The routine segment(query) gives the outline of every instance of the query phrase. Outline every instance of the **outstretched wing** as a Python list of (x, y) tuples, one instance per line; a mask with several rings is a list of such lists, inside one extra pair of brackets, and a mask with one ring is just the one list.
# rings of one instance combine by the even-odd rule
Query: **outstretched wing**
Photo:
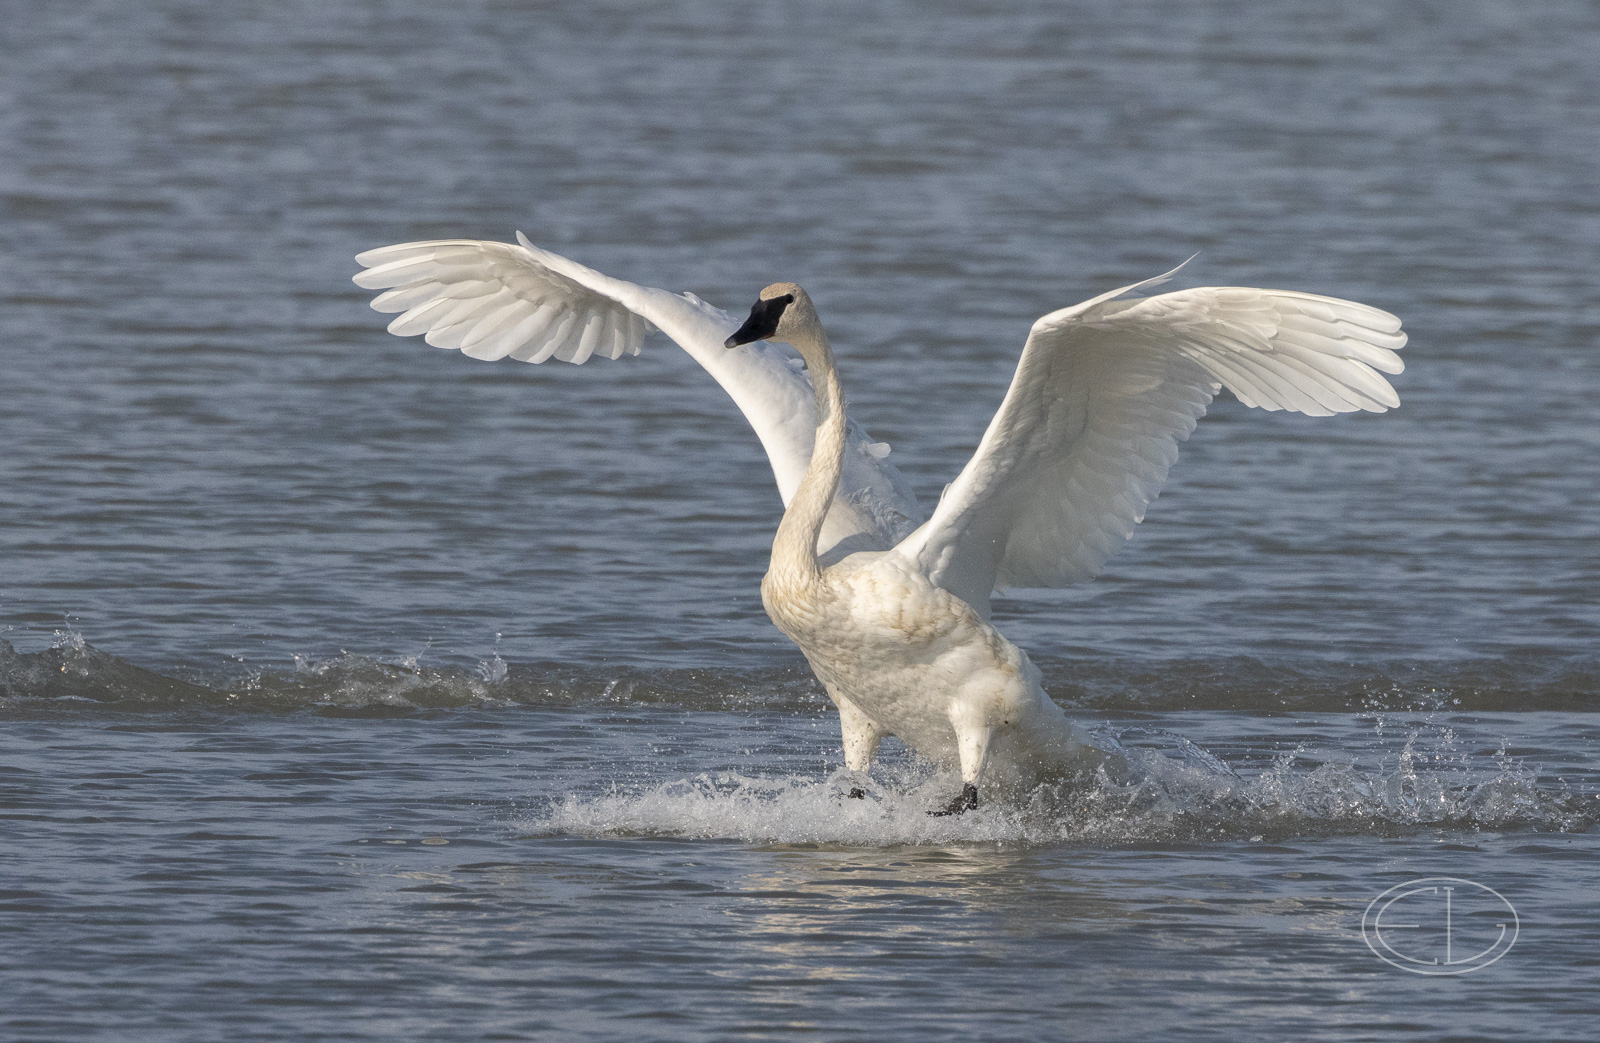
[[(364, 252), (355, 259), (366, 269), (353, 277), (359, 287), (385, 290), (371, 304), (376, 311), (401, 313), (387, 328), (397, 335), (425, 334), (427, 343), (482, 359), (512, 358), (537, 364), (551, 358), (580, 364), (597, 355), (612, 359), (639, 354), (645, 334), (657, 328), (673, 339), (719, 382), (748, 420), (767, 452), (784, 504), (790, 501), (809, 463), (815, 430), (815, 404), (810, 378), (779, 348), (765, 341), (728, 351), (722, 343), (740, 322), (689, 294), (676, 294), (615, 279), (533, 245), (519, 231), (517, 244), (464, 240), (405, 243)], [(909, 484), (886, 458), (889, 450), (852, 422), (844, 475), (819, 541), (819, 551), (833, 559), (856, 550), (889, 548), (923, 519)]]
[(509, 357), (537, 364), (550, 358), (580, 364), (596, 354), (610, 359), (639, 354), (645, 334), (655, 327), (642, 316), (574, 278), (559, 266), (548, 263), (551, 254), (532, 263), (529, 249), (511, 244), (462, 240), (402, 244), (366, 251), (355, 259), (368, 269), (353, 277), (357, 285), (370, 289), (388, 288), (370, 304), (376, 311), (401, 314), (389, 324), (389, 332), (402, 336), (424, 333), (427, 344), (461, 351), (475, 358), (492, 360)]
[(1162, 487), (1179, 449), (1221, 386), (1248, 406), (1321, 415), (1360, 410), (1382, 412), (1400, 401), (1381, 373), (1400, 374), (1404, 364), (1395, 352), (1407, 342), (1396, 316), (1359, 303), (1291, 291), (1212, 286), (1129, 300), (1115, 300), (1121, 294), (1167, 280), (1170, 274), (1043, 316), (1033, 326), (1011, 386), (974, 456), (944, 495), (929, 521), (896, 548), (936, 582), (987, 615), (991, 591), (1012, 587), (1057, 587), (1087, 580), (1122, 546)]

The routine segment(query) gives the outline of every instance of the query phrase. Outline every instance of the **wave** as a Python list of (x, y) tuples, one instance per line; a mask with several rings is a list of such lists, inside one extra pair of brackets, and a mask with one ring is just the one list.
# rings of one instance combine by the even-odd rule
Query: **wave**
[[(662, 705), (695, 710), (803, 710), (827, 708), (827, 697), (803, 665), (756, 669), (713, 667), (644, 669), (548, 662), (507, 663), (498, 656), (465, 663), (424, 663), (415, 658), (392, 660), (350, 653), (322, 659), (296, 658), (290, 666), (241, 669), (230, 677), (183, 669), (180, 677), (148, 669), (94, 647), (76, 632), (64, 632), (48, 649), (24, 654), (0, 638), (0, 709), (78, 704), (77, 711), (156, 711), (187, 708), (252, 711), (392, 714), (463, 707), (499, 708), (629, 704)], [(1266, 661), (1245, 657), (1193, 660), (1138, 661), (1036, 657), (1052, 697), (1068, 709), (1109, 713), (1226, 710), (1255, 712), (1600, 711), (1600, 661), (1523, 652), (1496, 659), (1341, 666)]]
[[(826, 695), (802, 664), (772, 668), (689, 667), (646, 670), (551, 662), (507, 663), (497, 655), (466, 663), (423, 663), (417, 657), (392, 660), (350, 653), (322, 659), (296, 658), (290, 666), (240, 670), (230, 677), (183, 669), (180, 677), (148, 669), (96, 648), (75, 631), (58, 634), (55, 645), (37, 652), (20, 652), (0, 638), (0, 709), (76, 708), (76, 712), (155, 711), (194, 708), (249, 711), (398, 714), (421, 710), (642, 704), (697, 710), (798, 711), (828, 708)], [(1270, 662), (1244, 657), (1197, 660), (1138, 661), (1036, 657), (1052, 697), (1069, 710), (1110, 713), (1228, 710), (1255, 712), (1600, 711), (1600, 660), (1556, 658), (1532, 652), (1449, 663), (1395, 663), (1370, 666)]]
[(615, 704), (662, 704), (691, 709), (738, 710), (822, 708), (830, 704), (807, 672), (794, 668), (759, 671), (688, 669), (601, 671), (557, 663), (508, 664), (497, 655), (469, 665), (423, 663), (417, 658), (390, 660), (348, 653), (323, 659), (296, 658), (289, 668), (261, 668), (230, 677), (176, 677), (143, 668), (93, 646), (76, 632), (64, 632), (48, 649), (24, 654), (0, 638), (0, 708), (23, 709), (51, 705), (66, 711), (157, 711), (196, 708), (219, 710), (382, 714), (469, 707), (492, 708), (583, 706)]

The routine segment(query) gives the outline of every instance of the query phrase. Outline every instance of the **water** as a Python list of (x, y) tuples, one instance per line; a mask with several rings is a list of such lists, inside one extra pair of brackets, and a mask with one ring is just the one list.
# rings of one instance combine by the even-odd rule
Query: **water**
[[(1600, 355), (1599, 17), (1591, 5), (1052, 4), (598, 5), (394, 3), (76, 4), (14, 12), (0, 81), (0, 757), (0, 1036), (22, 1040), (298, 1040), (556, 1038), (1589, 1039), (1596, 1004), (1600, 703)], [(740, 308), (775, 278), (806, 284), (831, 330), (853, 409), (930, 502), (972, 451), (1034, 316), (1162, 270), (1200, 249), (1186, 282), (1277, 285), (1351, 297), (1397, 312), (1411, 333), (1398, 413), (1311, 420), (1216, 403), (1132, 543), (1092, 586), (1001, 601), (996, 621), (1035, 655), (1057, 700), (1138, 751), (1149, 772), (938, 821), (923, 815), (952, 785), (890, 744), (867, 801), (845, 801), (835, 720), (799, 656), (765, 620), (756, 591), (779, 506), (761, 450), (721, 392), (668, 343), (614, 364), (489, 365), (388, 336), (349, 277), (360, 249), (429, 236), (509, 237), (514, 228), (602, 270)], [(1514, 903), (1522, 934), (1503, 960), (1463, 977), (1422, 978), (1381, 963), (1360, 938), (1366, 904), (1395, 883), (1438, 874), (1482, 882)]]

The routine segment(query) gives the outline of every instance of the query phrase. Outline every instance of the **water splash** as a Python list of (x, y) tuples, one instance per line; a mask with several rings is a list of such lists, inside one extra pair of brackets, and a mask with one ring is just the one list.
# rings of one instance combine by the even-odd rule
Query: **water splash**
[(493, 654), (489, 659), (480, 662), (477, 667), (477, 672), (482, 679), (491, 685), (498, 685), (506, 680), (509, 672), (508, 664), (500, 655), (500, 646), (504, 635), (497, 632)]
[[(1101, 845), (1238, 840), (1264, 842), (1332, 835), (1401, 835), (1425, 829), (1584, 831), (1600, 820), (1600, 801), (1574, 794), (1569, 787), (1542, 788), (1532, 770), (1501, 753), (1489, 771), (1441, 749), (1421, 755), (1415, 734), (1393, 760), (1364, 770), (1352, 759), (1328, 759), (1308, 769), (1298, 764), (1305, 751), (1283, 752), (1263, 771), (1242, 775), (1185, 739), (1172, 750), (1129, 749), (1129, 770), (1037, 789), (1017, 803), (992, 802), (959, 817), (935, 818), (927, 814), (959, 788), (959, 780), (904, 765), (875, 770), (872, 781), (842, 770), (822, 778), (723, 772), (629, 787), (618, 784), (601, 794), (564, 794), (518, 825), (527, 833), (732, 839), (755, 843), (878, 846), (966, 843), (1038, 846), (1067, 843)], [(848, 792), (857, 785), (867, 790), (866, 799), (849, 799)], [(1424, 764), (1437, 751), (1442, 764)]]

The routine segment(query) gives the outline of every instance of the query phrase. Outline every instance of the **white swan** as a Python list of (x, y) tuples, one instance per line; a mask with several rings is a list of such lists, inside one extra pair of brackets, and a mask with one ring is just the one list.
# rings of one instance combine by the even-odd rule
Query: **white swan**
[[(960, 768), (964, 789), (940, 814), (976, 807), (978, 787), (1011, 789), (1094, 766), (1108, 754), (1075, 730), (1041, 686), (1039, 670), (988, 622), (990, 593), (999, 588), (1060, 586), (1092, 577), (1130, 534), (1163, 483), (1183, 441), (1222, 385), (1248, 405), (1320, 415), (1395, 407), (1399, 398), (1380, 373), (1399, 373), (1405, 337), (1395, 316), (1361, 304), (1289, 291), (1209, 287), (1123, 301), (1120, 295), (1167, 281), (1172, 272), (1046, 315), (1034, 324), (1010, 389), (972, 459), (944, 493), (932, 517), (907, 534), (918, 513), (903, 480), (847, 417), (829, 342), (807, 294), (792, 283), (767, 286), (742, 326), (696, 299), (615, 280), (532, 246), (519, 232), (520, 246), (462, 241), (408, 244), (362, 253), (358, 285), (393, 288), (372, 303), (379, 310), (406, 312), (389, 329), (481, 357), (568, 358), (637, 353), (648, 320), (674, 338), (724, 385), (761, 437), (787, 505), (761, 592), (770, 618), (800, 647), (840, 711), (847, 766), (864, 773), (883, 735), (894, 735), (934, 761)], [(788, 341), (806, 362), (810, 382), (763, 341)]]

